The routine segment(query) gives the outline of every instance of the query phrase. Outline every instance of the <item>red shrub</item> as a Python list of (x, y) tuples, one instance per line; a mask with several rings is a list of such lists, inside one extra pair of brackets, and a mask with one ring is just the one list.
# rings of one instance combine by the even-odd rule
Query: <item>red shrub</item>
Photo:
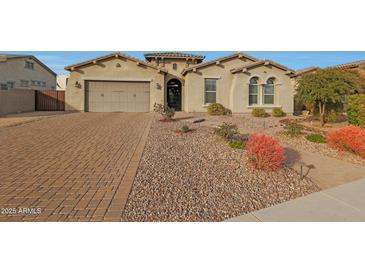
[(327, 133), (326, 138), (328, 145), (340, 151), (348, 151), (359, 155), (363, 158), (365, 158), (365, 129), (351, 125), (335, 130), (331, 131)]
[(275, 139), (270, 136), (262, 134), (255, 133), (250, 135), (248, 142), (246, 144), (246, 156), (248, 161), (255, 169), (268, 170), (277, 170), (283, 167), (285, 156), (283, 147)]

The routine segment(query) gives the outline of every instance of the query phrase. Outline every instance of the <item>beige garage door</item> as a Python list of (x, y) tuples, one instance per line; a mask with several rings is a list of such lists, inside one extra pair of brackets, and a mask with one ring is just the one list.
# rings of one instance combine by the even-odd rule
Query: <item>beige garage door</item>
[(87, 87), (86, 104), (86, 111), (95, 112), (149, 112), (150, 100), (150, 82), (129, 82), (125, 81), (121, 82), (109, 81), (88, 81)]

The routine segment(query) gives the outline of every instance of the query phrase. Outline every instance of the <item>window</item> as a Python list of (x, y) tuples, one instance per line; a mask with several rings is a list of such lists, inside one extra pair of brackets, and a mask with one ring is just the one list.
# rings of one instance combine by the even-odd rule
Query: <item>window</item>
[(34, 67), (34, 63), (29, 61), (25, 61), (25, 68), (30, 69), (32, 69), (33, 71)]
[(7, 90), (8, 89), (8, 85), (5, 83), (0, 83), (0, 90)]
[(46, 82), (43, 81), (42, 83), (42, 87), (45, 87), (46, 86)]
[(11, 81), (8, 81), (7, 83), (8, 89), (13, 89), (15, 86), (15, 82)]
[(264, 85), (263, 103), (264, 104), (274, 104), (274, 78), (269, 78), (266, 82), (265, 87)]
[(212, 103), (216, 103), (216, 84), (217, 80), (215, 79), (205, 79), (205, 96), (204, 103), (207, 104)]
[(254, 77), (250, 79), (249, 88), (249, 105), (259, 104), (258, 103), (258, 89), (259, 91), (258, 78), (256, 77)]
[(36, 81), (32, 80), (31, 81), (31, 86), (36, 86)]
[(175, 63), (173, 63), (173, 69), (176, 70), (177, 70), (177, 64)]
[(21, 80), (20, 85), (22, 87), (28, 87), (29, 85), (29, 81), (25, 80)]

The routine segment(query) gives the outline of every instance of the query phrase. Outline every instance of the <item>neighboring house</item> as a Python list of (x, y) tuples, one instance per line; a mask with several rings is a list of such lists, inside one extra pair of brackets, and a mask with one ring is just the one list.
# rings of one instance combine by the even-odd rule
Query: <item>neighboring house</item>
[(0, 53), (0, 90), (23, 89), (39, 90), (56, 89), (56, 73), (35, 57), (31, 55), (3, 54)]
[[(361, 60), (359, 61), (355, 61), (347, 63), (341, 64), (336, 65), (327, 67), (328, 68), (336, 68), (341, 69), (358, 72), (358, 73), (364, 77), (365, 77), (365, 60)], [(317, 66), (313, 66), (315, 67), (310, 67), (298, 70), (295, 71), (295, 76), (299, 76), (305, 73), (312, 72), (314, 72), (321, 68)]]
[(70, 74), (60, 74), (62, 75), (57, 75), (57, 85), (56, 90), (66, 90), (66, 88)]
[(286, 113), (293, 113), (294, 107), (294, 90), (292, 78), (294, 71), (270, 60), (259, 60), (244, 53), (236, 53), (212, 60), (203, 63), (204, 56), (175, 52), (166, 53), (153, 53), (145, 54), (145, 61), (120, 53), (114, 53), (88, 60), (84, 62), (65, 67), (70, 73), (69, 81), (66, 91), (66, 110), (105, 112), (119, 111), (128, 112), (145, 112), (152, 111), (155, 103), (166, 104), (177, 111), (196, 112), (205, 112), (208, 105), (215, 102), (222, 104), (234, 113), (242, 113), (249, 112), (255, 107), (262, 107), (270, 111), (273, 107), (282, 107)]

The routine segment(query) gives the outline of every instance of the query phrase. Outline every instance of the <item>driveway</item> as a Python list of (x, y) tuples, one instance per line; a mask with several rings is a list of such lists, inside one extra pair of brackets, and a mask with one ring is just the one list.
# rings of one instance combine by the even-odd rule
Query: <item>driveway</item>
[(151, 122), (151, 114), (145, 113), (72, 113), (74, 114), (61, 115), (11, 127), (0, 128), (0, 220), (82, 221), (100, 221), (104, 220), (116, 221), (121, 219), (123, 209), (140, 159)]

